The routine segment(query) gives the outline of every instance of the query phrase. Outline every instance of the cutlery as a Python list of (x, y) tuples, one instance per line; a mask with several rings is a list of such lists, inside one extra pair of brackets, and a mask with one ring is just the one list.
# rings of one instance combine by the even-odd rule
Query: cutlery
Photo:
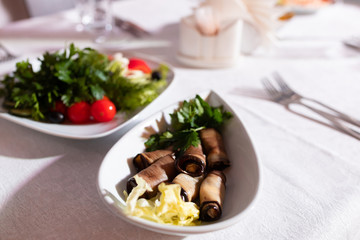
[(140, 38), (141, 37), (150, 35), (150, 32), (147, 31), (138, 25), (132, 22), (118, 17), (114, 17), (114, 25), (118, 27), (124, 31), (129, 33), (136, 37)]
[(357, 50), (360, 50), (360, 36), (353, 36), (348, 38), (344, 40), (343, 39), (343, 43), (347, 46), (353, 48)]
[[(262, 82), (266, 90), (272, 99), (274, 101), (282, 105), (284, 105), (287, 110), (294, 112), (290, 107), (291, 104), (298, 104), (307, 108), (319, 115), (330, 122), (331, 124), (330, 126), (359, 140), (360, 140), (360, 133), (353, 128), (360, 128), (360, 121), (325, 104), (317, 100), (311, 98), (305, 97), (299, 94), (289, 87), (288, 85), (279, 74), (275, 72), (273, 76), (279, 87), (280, 88), (276, 88), (267, 78), (263, 78)], [(322, 108), (328, 111), (324, 111), (319, 108), (313, 106), (315, 105), (319, 106)], [(321, 123), (328, 126), (330, 124)], [(308, 117), (306, 117), (313, 120), (315, 119)], [(314, 121), (319, 122), (318, 119)], [(302, 114), (296, 113), (303, 116)]]
[(9, 61), (16, 58), (16, 56), (12, 54), (0, 43), (0, 63), (2, 62)]
[[(147, 35), (150, 35), (150, 32), (147, 31), (143, 28), (133, 22), (130, 21), (119, 17), (117, 16), (112, 16), (114, 25), (124, 31), (129, 33), (135, 37), (140, 38)], [(99, 12), (105, 13), (106, 12), (102, 9), (98, 9)]]

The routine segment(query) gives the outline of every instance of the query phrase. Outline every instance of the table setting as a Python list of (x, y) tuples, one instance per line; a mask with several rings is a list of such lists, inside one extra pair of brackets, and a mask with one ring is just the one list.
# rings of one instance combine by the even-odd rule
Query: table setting
[[(360, 62), (359, 39), (360, 3), (355, 1), (314, 1), (318, 5), (295, 5), (302, 1), (233, 0), (179, 1), (151, 0), (102, 1), (110, 5), (111, 17), (105, 14), (106, 7), (91, 13), (106, 17), (100, 28), (94, 30), (83, 11), (86, 1), (81, 1), (72, 9), (9, 23), (0, 28), (0, 93), (13, 89), (12, 81), (24, 81), (30, 86), (32, 79), (45, 88), (47, 81), (57, 81), (51, 92), (43, 95), (50, 102), (60, 94), (68, 106), (63, 121), (50, 123), (49, 117), (36, 122), (34, 111), (26, 117), (18, 116), (15, 105), (8, 106), (7, 101), (21, 98), (1, 99), (0, 126), (0, 239), (278, 239), (360, 239), (360, 164), (358, 160), (360, 153), (360, 98)], [(186, 175), (200, 178), (199, 198), (188, 202), (179, 199), (171, 208), (162, 202), (173, 184), (160, 184), (156, 201), (135, 199), (150, 193), (148, 189), (140, 193), (135, 192), (143, 186), (139, 179), (146, 178), (145, 170), (169, 158), (176, 161), (173, 168), (185, 174), (193, 168), (183, 170), (179, 164), (187, 149), (164, 156), (141, 171), (134, 167), (136, 156), (148, 150), (152, 134), (164, 133), (161, 151), (173, 146), (179, 133), (193, 134), (191, 140), (208, 151), (201, 132), (211, 128), (221, 129), (224, 147), (218, 151), (227, 153), (228, 161), (218, 169), (211, 165), (208, 154), (202, 170), (204, 175)], [(82, 85), (97, 97), (91, 99), (89, 109), (98, 101), (113, 101), (118, 112), (104, 123), (91, 111), (91, 121), (77, 122), (70, 115), (71, 104), (76, 103), (75, 86), (68, 69), (89, 74), (91, 80)], [(113, 72), (106, 78), (126, 86), (132, 81), (141, 86), (156, 86), (157, 95), (139, 107), (123, 110), (141, 102), (141, 98), (114, 91), (116, 85), (105, 86), (103, 74), (89, 70), (105, 65), (105, 70)], [(220, 210), (220, 218), (209, 222), (203, 214), (205, 186), (217, 178), (220, 196), (213, 201)], [(194, 221), (185, 223), (176, 217), (164, 219), (155, 214), (150, 215), (147, 209), (176, 214), (180, 212), (175, 206), (184, 208), (201, 209)], [(208, 114), (206, 119), (189, 120), (191, 129), (176, 129), (176, 123), (185, 122), (193, 109), (196, 114)], [(45, 57), (63, 61), (61, 66), (45, 68)], [(90, 62), (88, 66), (74, 65), (80, 58), (93, 57), (101, 60)], [(33, 78), (21, 73), (21, 61), (29, 61), (22, 73), (32, 65)], [(146, 69), (130, 69), (134, 59), (146, 62)], [(165, 181), (175, 181), (168, 170), (159, 168), (161, 173), (167, 175)], [(61, 92), (62, 81), (75, 92)], [(136, 178), (137, 185), (129, 191), (130, 178)], [(40, 71), (56, 71), (55, 79)], [(34, 98), (24, 97), (23, 101), (34, 102)], [(106, 94), (98, 89), (101, 84)], [(52, 112), (45, 110), (44, 116)]]

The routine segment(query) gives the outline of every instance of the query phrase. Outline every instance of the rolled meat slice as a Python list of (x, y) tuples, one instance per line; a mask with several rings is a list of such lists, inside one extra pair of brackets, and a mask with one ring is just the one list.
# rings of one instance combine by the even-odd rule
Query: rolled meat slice
[(174, 178), (172, 182), (180, 185), (181, 187), (181, 195), (182, 199), (186, 202), (191, 202), (195, 200), (198, 196), (201, 183), (203, 179), (203, 175), (202, 175), (198, 177), (193, 177), (189, 175), (182, 173), (180, 173)]
[(206, 158), (202, 150), (202, 147), (200, 143), (197, 147), (192, 146), (192, 145), (185, 151), (183, 155), (179, 156), (176, 160), (176, 168), (181, 172), (189, 175), (195, 177), (203, 175), (206, 168)]
[(221, 134), (216, 130), (213, 128), (208, 128), (200, 131), (200, 136), (201, 140), (206, 156), (207, 161), (207, 165), (209, 169), (222, 170), (230, 166), (230, 162), (226, 153)]
[(200, 219), (204, 221), (213, 221), (218, 220), (221, 216), (222, 212), (222, 208), (225, 195), (225, 188), (226, 178), (223, 172), (217, 170), (213, 170), (206, 176), (202, 183), (200, 187)]
[(142, 196), (146, 198), (150, 198), (156, 195), (158, 185), (163, 182), (172, 181), (177, 174), (177, 170), (176, 170), (174, 162), (174, 158), (170, 155), (166, 155), (158, 160), (148, 167), (144, 169), (131, 178), (127, 182), (127, 192), (129, 195), (133, 188), (137, 186), (137, 184), (134, 177), (136, 176), (140, 177), (146, 181), (152, 189), (152, 193), (148, 191)]
[(167, 155), (173, 154), (171, 150), (156, 150), (151, 152), (147, 152), (141, 153), (136, 155), (133, 160), (133, 164), (138, 172), (146, 168), (159, 159)]

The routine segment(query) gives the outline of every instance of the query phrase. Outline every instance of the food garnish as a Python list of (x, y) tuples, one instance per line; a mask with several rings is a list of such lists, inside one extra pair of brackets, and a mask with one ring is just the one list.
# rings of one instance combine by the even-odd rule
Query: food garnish
[(231, 113), (223, 110), (222, 106), (216, 107), (211, 106), (198, 95), (190, 101), (184, 101), (180, 108), (170, 115), (171, 117), (171, 123), (168, 130), (162, 133), (153, 134), (145, 143), (146, 151), (153, 151), (159, 149), (165, 149), (171, 146), (181, 151), (179, 152), (185, 152), (190, 145), (197, 147), (201, 142), (199, 135), (199, 131), (206, 128), (214, 128), (219, 130), (223, 123), (231, 117)]
[[(128, 64), (134, 60), (126, 58), (120, 53), (109, 56), (91, 48), (80, 49), (71, 43), (67, 49), (53, 53), (46, 52), (39, 60), (40, 68), (35, 71), (29, 60), (18, 62), (14, 72), (5, 76), (1, 82), (4, 86), (0, 91), (5, 98), (4, 106), (10, 113), (25, 117), (30, 117), (35, 121), (59, 122), (63, 119), (67, 119), (74, 123), (86, 123), (91, 120), (101, 122), (109, 121), (114, 117), (116, 110), (122, 112), (129, 113), (148, 104), (158, 96), (167, 83), (166, 79), (169, 68), (162, 63), (157, 69), (151, 69), (144, 60), (134, 59), (142, 62), (142, 68), (130, 69)], [(156, 79), (151, 78), (153, 74), (158, 75)], [(60, 111), (58, 105), (64, 105)]]

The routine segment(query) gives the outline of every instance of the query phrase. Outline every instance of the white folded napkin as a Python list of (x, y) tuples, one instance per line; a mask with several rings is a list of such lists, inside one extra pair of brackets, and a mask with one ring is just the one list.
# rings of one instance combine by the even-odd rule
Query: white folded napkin
[(224, 22), (243, 20), (254, 26), (258, 31), (263, 39), (268, 40), (273, 39), (273, 30), (275, 26), (274, 21), (275, 20), (274, 15), (275, 13), (274, 8), (277, 0), (224, 0), (220, 1), (216, 0), (205, 0), (199, 7), (195, 9), (194, 14), (200, 31), (206, 34), (212, 35), (219, 31), (219, 26)]

